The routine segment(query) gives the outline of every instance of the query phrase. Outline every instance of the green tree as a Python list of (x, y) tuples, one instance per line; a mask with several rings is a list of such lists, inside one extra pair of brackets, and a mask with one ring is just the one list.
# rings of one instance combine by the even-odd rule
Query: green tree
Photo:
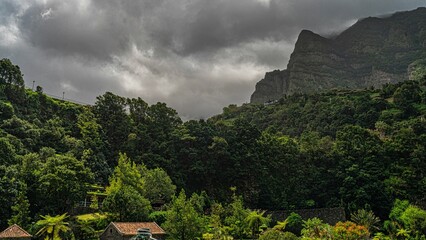
[(144, 197), (145, 191), (145, 181), (142, 177), (140, 168), (128, 158), (126, 154), (120, 154), (118, 162), (113, 174), (110, 179), (110, 184), (107, 188), (106, 191), (108, 195), (103, 203), (104, 209), (117, 214), (120, 221), (127, 219), (127, 221), (137, 219), (147, 219), (151, 209), (150, 201)]
[(0, 101), (0, 121), (7, 120), (5, 119), (10, 119), (14, 114), (14, 109), (11, 103), (10, 102)]
[(414, 103), (418, 103), (422, 100), (420, 95), (421, 91), (420, 87), (416, 82), (412, 81), (406, 81), (396, 90), (393, 96), (395, 105), (405, 112), (406, 115), (410, 115), (415, 113), (416, 112), (414, 107), (413, 106)]
[(139, 98), (134, 98), (130, 99), (127, 99), (127, 103), (129, 106), (129, 113), (134, 125), (136, 125), (145, 124), (147, 120), (147, 117), (148, 113), (147, 112), (149, 107), (148, 105), (143, 99)]
[(199, 194), (195, 193), (192, 194), (189, 200), (190, 202), (194, 207), (196, 211), (200, 214), (204, 214), (206, 210), (206, 209), (210, 208), (210, 201), (209, 197), (205, 191), (204, 191)]
[(425, 190), (425, 171), (426, 167), (425, 142), (426, 137), (422, 118), (414, 119), (398, 124), (390, 139), (385, 142), (386, 152), (387, 157), (391, 160), (388, 177), (384, 182), (387, 190), (394, 200), (395, 198), (406, 199), (412, 202), (422, 201)]
[(159, 167), (171, 174), (172, 181), (180, 187), (183, 187), (183, 181), (181, 181), (182, 175), (180, 175), (182, 171), (179, 165), (179, 162), (175, 161), (178, 156), (179, 149), (174, 138), (174, 132), (182, 122), (177, 113), (174, 109), (170, 108), (164, 103), (157, 103), (152, 105), (147, 109), (146, 124), (139, 124), (136, 132), (138, 135), (136, 139), (143, 138), (139, 140), (141, 146), (146, 149), (144, 152), (140, 152), (142, 161), (150, 168), (155, 168)]
[(91, 149), (85, 149), (82, 153), (81, 160), (83, 162), (90, 168), (94, 175), (94, 179), (95, 183), (102, 185), (106, 184), (108, 182), (108, 178), (111, 174), (112, 170), (111, 169), (108, 165), (106, 160), (105, 159), (105, 155), (101, 152), (95, 152)]
[(415, 206), (410, 204), (407, 200), (401, 200), (397, 199), (394, 203), (393, 207), (389, 215), (390, 220), (385, 222), (384, 227), (387, 231), (391, 237), (396, 237), (408, 239), (421, 239), (426, 237), (426, 211)]
[(17, 168), (17, 165), (10, 165), (6, 166), (4, 165), (0, 165), (0, 207), (1, 205), (0, 212), (0, 227), (3, 228), (7, 227), (8, 222), (6, 221), (16, 214), (16, 211), (11, 208), (16, 205), (16, 200), (25, 187), (24, 183), (20, 180), (19, 175)]
[[(63, 145), (59, 145), (66, 134), (65, 129), (62, 125), (63, 125), (62, 119), (58, 117), (54, 117), (54, 118), (47, 120), (42, 129), (42, 136), (41, 136), (44, 140), (45, 141), (49, 141), (46, 146), (52, 146), (52, 148), (62, 150), (64, 153), (63, 149), (59, 149), (65, 147)], [(57, 146), (58, 147), (53, 147), (53, 146)]]
[(87, 185), (93, 181), (93, 175), (90, 170), (84, 166), (84, 163), (71, 156), (54, 154), (47, 157), (41, 169), (37, 173), (37, 200), (42, 212), (51, 213), (70, 211), (73, 206), (84, 198), (88, 189)]
[(207, 236), (211, 237), (214, 239), (220, 239), (224, 240), (233, 239), (229, 233), (230, 229), (231, 228), (224, 225), (223, 220), (225, 214), (225, 210), (221, 203), (213, 203), (211, 207), (211, 214), (209, 220), (209, 225), (210, 227), (209, 232)]
[(175, 240), (190, 240), (194, 239), (201, 238), (206, 223), (205, 222), (204, 217), (198, 214), (194, 207), (186, 197), (185, 191), (183, 189), (176, 198), (174, 198), (168, 209), (167, 220), (163, 225), (164, 229), (168, 232), (170, 239)]
[(77, 125), (81, 136), (81, 140), (83, 144), (84, 149), (82, 155), (82, 160), (86, 162), (87, 166), (89, 166), (93, 173), (96, 182), (101, 184), (105, 184), (108, 182), (108, 178), (111, 174), (111, 169), (108, 165), (105, 155), (107, 152), (107, 147), (105, 143), (102, 138), (103, 134), (102, 127), (98, 124), (95, 116), (90, 108), (84, 108), (82, 112), (78, 115), (77, 120)]
[(401, 222), (402, 222), (406, 229), (410, 231), (412, 236), (413, 236), (417, 239), (421, 239), (426, 237), (426, 211), (415, 206), (411, 205), (410, 204), (401, 215), (400, 218)]
[(16, 163), (16, 155), (14, 147), (12, 146), (6, 138), (0, 138), (0, 165), (11, 165)]
[(24, 228), (25, 229), (29, 227), (31, 221), (30, 204), (25, 193), (27, 192), (21, 190), (15, 201), (15, 205), (11, 207), (13, 214), (11, 218), (9, 219), (8, 224), (11, 225), (16, 224)]
[(15, 65), (13, 65), (11, 61), (8, 59), (1, 59), (0, 62), (0, 84), (5, 84), (16, 85), (22, 87), (24, 86), (23, 74), (21, 72), (19, 66)]
[(140, 168), (129, 158), (128, 158), (126, 154), (120, 154), (118, 161), (118, 165), (115, 167), (114, 172), (110, 179), (110, 185), (106, 188), (107, 193), (114, 190), (122, 187), (123, 186), (131, 187), (141, 195), (144, 195), (145, 191), (144, 189), (145, 181), (142, 176)]
[(150, 106), (147, 112), (149, 121), (151, 126), (155, 127), (155, 131), (160, 130), (156, 133), (160, 133), (165, 134), (169, 133), (182, 123), (182, 121), (179, 116), (175, 110), (169, 107), (164, 103), (159, 102), (155, 104)]
[(126, 185), (121, 186), (110, 190), (107, 197), (103, 202), (103, 208), (104, 210), (117, 215), (117, 219), (120, 221), (136, 221), (147, 221), (150, 213), (152, 209), (149, 201), (145, 198), (136, 190), (130, 186)]
[(241, 196), (237, 196), (235, 193), (236, 187), (231, 189), (233, 192), (232, 201), (226, 208), (226, 216), (224, 221), (225, 225), (229, 227), (231, 235), (236, 239), (240, 239), (245, 237), (249, 234), (249, 229), (246, 221), (245, 220), (249, 214), (249, 210), (244, 207), (244, 204)]
[(172, 196), (175, 194), (176, 186), (172, 182), (170, 178), (164, 170), (160, 168), (156, 168), (154, 169), (145, 171), (145, 174), (143, 175), (144, 183), (144, 196), (152, 203), (165, 203), (171, 200)]
[(108, 180), (108, 178), (111, 172), (105, 157), (106, 147), (105, 143), (102, 138), (103, 133), (102, 129), (90, 108), (84, 108), (82, 112), (78, 116), (77, 125), (80, 133), (84, 148), (82, 159), (86, 162), (94, 174), (95, 180), (96, 182), (105, 184)]
[(105, 132), (106, 138), (108, 142), (110, 150), (106, 157), (110, 159), (109, 166), (113, 166), (116, 164), (112, 161), (122, 148), (126, 142), (128, 138), (131, 128), (131, 124), (129, 116), (126, 113), (126, 99), (122, 97), (116, 95), (110, 92), (106, 92), (103, 96), (98, 96), (94, 108), (94, 113), (98, 122), (102, 128)]
[(63, 238), (63, 234), (68, 232), (72, 230), (69, 226), (69, 223), (65, 221), (69, 217), (66, 212), (65, 214), (54, 216), (47, 215), (43, 216), (41, 216), (42, 219), (36, 222), (36, 225), (41, 229), (35, 234), (38, 236), (44, 236), (46, 240), (60, 240)]
[(15, 65), (8, 59), (0, 59), (0, 90), (4, 90), (4, 91), (9, 100), (20, 102), (23, 103), (23, 97), (25, 96), (23, 75), (20, 70), (19, 66)]
[(42, 167), (43, 163), (41, 158), (39, 154), (35, 153), (30, 153), (21, 157), (21, 163), (19, 171), (20, 179), (25, 183), (26, 189), (26, 195), (29, 201), (30, 205), (30, 213), (34, 214), (40, 211), (43, 206), (37, 204), (43, 204), (39, 199), (38, 187), (38, 183), (39, 173)]
[(401, 216), (404, 212), (410, 205), (409, 201), (405, 200), (396, 199), (389, 215), (389, 218), (394, 221), (400, 221), (400, 218)]
[(370, 204), (373, 210), (377, 212), (387, 212), (390, 207), (389, 199), (384, 186), (383, 181), (385, 178), (384, 173), (385, 165), (383, 159), (383, 146), (381, 140), (376, 136), (366, 129), (356, 126), (347, 126), (337, 132), (336, 141), (333, 151), (334, 156), (337, 160), (337, 167), (335, 171), (335, 175), (341, 184), (339, 189), (339, 193), (342, 199), (347, 205), (348, 210), (354, 211)]
[[(304, 203), (308, 198), (308, 188), (304, 186), (309, 178), (298, 173), (307, 171), (304, 168), (304, 161), (299, 157), (298, 148), (294, 139), (287, 136), (274, 135), (264, 132), (258, 141), (259, 146), (256, 152), (260, 159), (256, 161), (258, 165), (257, 167), (260, 175), (257, 180), (261, 183), (259, 196), (259, 200), (262, 205), (272, 209), (281, 208), (287, 208), (306, 207)], [(284, 182), (286, 184), (280, 184)]]
[(143, 155), (150, 151), (149, 146), (152, 140), (148, 133), (148, 126), (147, 128), (148, 120), (148, 110), (149, 106), (145, 101), (140, 98), (132, 98), (127, 100), (127, 102), (129, 117), (131, 121), (132, 128), (125, 145), (122, 150), (122, 151), (127, 153), (134, 160), (139, 163)]
[(40, 139), (41, 131), (39, 127), (25, 120), (21, 119), (16, 116), (9, 119), (4, 121), (0, 125), (1, 129), (17, 138), (23, 144), (27, 150), (34, 152), (38, 151), (41, 147)]

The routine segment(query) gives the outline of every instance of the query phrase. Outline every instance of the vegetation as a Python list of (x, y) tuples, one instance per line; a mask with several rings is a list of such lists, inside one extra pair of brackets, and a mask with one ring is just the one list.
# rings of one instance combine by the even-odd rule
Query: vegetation
[(39, 236), (45, 236), (44, 240), (54, 240), (61, 239), (61, 236), (65, 233), (69, 232), (71, 230), (68, 225), (70, 224), (64, 220), (68, 218), (67, 214), (63, 214), (61, 215), (53, 217), (49, 215), (43, 216), (41, 217), (43, 218), (36, 223), (40, 228), (36, 235)]
[[(47, 97), (39, 86), (36, 91), (25, 89), (19, 68), (6, 59), (0, 61), (0, 205), (0, 228), (4, 229), (8, 224), (17, 223), (35, 233), (46, 218), (72, 213), (66, 220), (77, 239), (96, 239), (96, 233), (104, 228), (109, 221), (139, 221), (158, 220), (170, 234), (171, 239), (237, 239), (254, 237), (274, 239), (294, 239), (293, 235), (304, 237), (330, 237), (352, 239), (386, 235), (395, 238), (409, 237), (420, 240), (425, 234), (424, 194), (426, 190), (426, 78), (417, 70), (416, 80), (385, 86), (381, 89), (348, 90), (335, 90), (320, 94), (288, 96), (271, 105), (246, 104), (240, 107), (232, 106), (224, 108), (223, 114), (204, 120), (182, 122), (176, 111), (161, 103), (149, 105), (141, 99), (128, 99), (109, 93), (99, 96), (94, 106), (84, 106)], [(293, 214), (283, 226), (271, 229), (275, 224), (264, 210), (314, 208), (343, 207), (352, 221), (331, 226), (316, 219), (303, 219)], [(108, 217), (85, 220), (74, 213), (94, 184), (106, 187), (106, 193), (94, 196), (89, 209), (103, 215), (108, 212)], [(73, 234), (65, 233), (58, 233), (59, 237), (68, 239)]]
[(166, 221), (163, 225), (166, 231), (168, 232), (170, 239), (175, 240), (195, 239), (201, 236), (203, 232), (203, 227), (205, 226), (204, 219), (200, 213), (196, 211), (194, 204), (192, 204), (190, 199), (187, 199), (185, 192), (182, 190), (178, 196), (173, 200), (167, 213)]
[(351, 214), (351, 220), (355, 223), (362, 226), (366, 227), (370, 232), (372, 232), (379, 229), (378, 226), (380, 219), (374, 215), (375, 214), (371, 211), (372, 210), (368, 211), (364, 209), (360, 209), (356, 212)]

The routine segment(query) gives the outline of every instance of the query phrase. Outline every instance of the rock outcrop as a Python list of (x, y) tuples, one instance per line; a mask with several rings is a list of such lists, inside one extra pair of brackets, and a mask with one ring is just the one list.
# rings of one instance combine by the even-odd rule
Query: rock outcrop
[(361, 20), (334, 38), (326, 38), (305, 29), (300, 33), (286, 70), (277, 70), (266, 73), (265, 77), (256, 84), (256, 89), (251, 98), (251, 103), (262, 103), (279, 99), (285, 95), (290, 95), (296, 93), (309, 93), (321, 91), (333, 88), (363, 88), (371, 86), (380, 87), (384, 84), (408, 80), (410, 76), (410, 70), (415, 62), (426, 59), (426, 8), (419, 8), (413, 11), (399, 12), (385, 18), (370, 17)]

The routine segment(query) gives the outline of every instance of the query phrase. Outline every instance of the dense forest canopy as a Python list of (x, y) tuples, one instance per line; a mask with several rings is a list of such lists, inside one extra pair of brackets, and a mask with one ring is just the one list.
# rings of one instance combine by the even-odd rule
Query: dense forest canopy
[[(168, 203), (173, 199), (173, 208), (185, 208), (185, 201), (192, 201), (194, 209), (185, 209), (190, 213), (203, 212), (207, 207), (214, 211), (220, 211), (214, 203), (227, 203), (230, 211), (243, 204), (251, 209), (267, 210), (336, 207), (344, 207), (348, 215), (360, 209), (372, 210), (380, 219), (388, 219), (396, 199), (404, 199), (418, 206), (426, 206), (426, 77), (420, 74), (415, 80), (385, 86), (381, 89), (347, 90), (334, 90), (324, 93), (286, 96), (274, 104), (245, 104), (240, 107), (233, 105), (224, 108), (223, 113), (206, 120), (182, 121), (175, 110), (162, 103), (150, 105), (140, 98), (125, 98), (108, 92), (98, 97), (94, 106), (85, 106), (52, 98), (44, 94), (41, 86), (34, 91), (24, 88), (23, 76), (18, 66), (13, 65), (7, 58), (0, 61), (0, 192), (0, 227), (5, 228), (10, 223), (18, 222), (27, 226), (40, 219), (40, 215), (70, 213), (94, 185), (106, 187), (107, 196), (103, 205), (105, 211), (113, 212), (118, 220), (130, 220), (164, 219), (162, 215), (151, 215), (153, 203)], [(232, 218), (227, 218), (229, 224), (234, 224)], [(173, 229), (167, 221), (164, 226)], [(193, 196), (187, 199), (185, 193)]]

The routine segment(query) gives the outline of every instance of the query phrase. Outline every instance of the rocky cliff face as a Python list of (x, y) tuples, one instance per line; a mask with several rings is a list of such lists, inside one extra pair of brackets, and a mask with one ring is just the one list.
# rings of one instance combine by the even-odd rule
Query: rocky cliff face
[(379, 18), (371, 17), (360, 20), (348, 29), (336, 37), (332, 38), (325, 38), (310, 31), (304, 30), (300, 33), (286, 70), (277, 70), (266, 73), (265, 78), (257, 83), (255, 92), (251, 96), (251, 103), (262, 103), (280, 98), (284, 95), (288, 95), (296, 93), (310, 93), (335, 88), (363, 88), (371, 86), (379, 87), (387, 83), (392, 83), (409, 79), (410, 71), (415, 63), (426, 59), (426, 8), (419, 8), (412, 11), (396, 13), (386, 18)]

